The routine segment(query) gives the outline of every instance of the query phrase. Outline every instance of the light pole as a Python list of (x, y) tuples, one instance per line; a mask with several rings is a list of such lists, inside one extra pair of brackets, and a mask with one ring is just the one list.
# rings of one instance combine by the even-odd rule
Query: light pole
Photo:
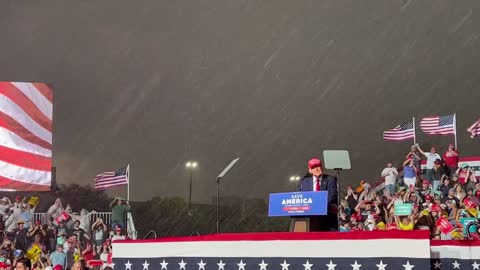
[(298, 182), (300, 180), (300, 176), (296, 175), (294, 175), (290, 177), (290, 182)]
[(198, 165), (196, 161), (188, 161), (185, 166), (186, 166), (187, 170), (189, 170), (190, 175), (189, 184), (189, 200), (188, 204), (189, 212), (191, 211), (192, 191), (192, 185), (193, 171), (197, 166)]
[(289, 181), (290, 179), (290, 183), (292, 183), (296, 185), (297, 187), (299, 180), (300, 182), (301, 177), (297, 175), (292, 175), (291, 177), (290, 175)]

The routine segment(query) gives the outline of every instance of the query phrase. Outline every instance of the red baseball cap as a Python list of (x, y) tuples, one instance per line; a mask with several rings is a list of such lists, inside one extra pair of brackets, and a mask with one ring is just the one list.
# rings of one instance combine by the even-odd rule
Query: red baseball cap
[(59, 264), (56, 265), (52, 268), (55, 270), (63, 270), (63, 267)]
[(437, 204), (432, 204), (430, 208), (430, 212), (441, 212), (441, 209), (439, 205)]
[(476, 190), (475, 195), (476, 197), (480, 197), (480, 190)]
[(425, 200), (432, 200), (432, 197), (430, 195), (426, 195), (425, 198)]
[(308, 165), (309, 169), (314, 169), (312, 168), (321, 167), (322, 165), (322, 163), (320, 159), (316, 158), (313, 158), (308, 161)]

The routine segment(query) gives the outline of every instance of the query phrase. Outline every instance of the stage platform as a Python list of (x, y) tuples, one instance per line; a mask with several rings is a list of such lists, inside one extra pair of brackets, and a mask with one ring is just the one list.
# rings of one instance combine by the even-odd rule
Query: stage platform
[(134, 270), (138, 269), (183, 270), (326, 270), (377, 270), (470, 269), (480, 269), (480, 241), (430, 241), (426, 231), (378, 231), (380, 232), (320, 233), (246, 233), (164, 238), (149, 240), (134, 240), (114, 241), (113, 246), (113, 261), (116, 269)]

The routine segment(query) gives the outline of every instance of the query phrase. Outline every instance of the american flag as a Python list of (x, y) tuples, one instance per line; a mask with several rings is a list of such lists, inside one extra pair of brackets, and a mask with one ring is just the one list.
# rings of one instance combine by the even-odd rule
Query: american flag
[(414, 127), (413, 120), (412, 121), (406, 122), (395, 127), (395, 128), (385, 131), (384, 130), (383, 136), (384, 140), (393, 140), (398, 141), (402, 140), (411, 139), (415, 137), (415, 131)]
[(127, 165), (114, 172), (106, 172), (99, 174), (95, 177), (95, 188), (98, 189), (108, 188), (111, 187), (127, 185), (128, 184), (128, 180), (129, 166)]
[(49, 191), (51, 187), (52, 129), (53, 94), (51, 89), (44, 83), (10, 82), (0, 82), (0, 189), (6, 191)]
[(479, 135), (480, 135), (480, 119), (478, 120), (467, 129), (467, 131), (471, 133), (471, 137), (473, 138)]
[(396, 231), (377, 231), (379, 232), (323, 233), (256, 233), (222, 234), (191, 237), (153, 239), (145, 240), (122, 240), (113, 242), (113, 257), (114, 269), (129, 270), (263, 270), (386, 270), (392, 269), (405, 270), (423, 270), (430, 269), (430, 253), (428, 231), (412, 231), (408, 232)]
[(421, 128), (426, 134), (433, 135), (446, 135), (455, 134), (455, 115), (440, 116), (428, 117), (422, 119), (420, 123)]

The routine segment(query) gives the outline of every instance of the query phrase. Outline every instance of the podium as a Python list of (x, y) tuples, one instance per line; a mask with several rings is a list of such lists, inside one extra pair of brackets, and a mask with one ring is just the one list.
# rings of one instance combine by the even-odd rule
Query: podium
[(319, 191), (317, 192), (301, 192), (273, 193), (269, 195), (269, 217), (275, 217), (288, 216), (292, 218), (290, 229), (291, 232), (309, 232), (312, 224), (312, 222), (318, 222), (317, 216), (326, 216), (328, 207), (328, 191)]

